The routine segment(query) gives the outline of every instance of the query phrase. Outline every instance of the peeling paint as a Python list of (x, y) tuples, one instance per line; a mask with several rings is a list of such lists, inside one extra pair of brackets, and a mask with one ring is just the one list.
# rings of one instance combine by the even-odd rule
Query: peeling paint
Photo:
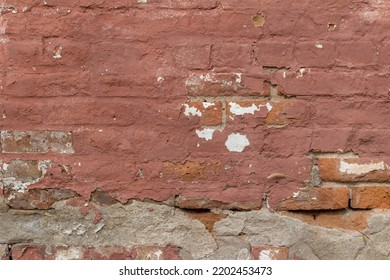
[(244, 151), (246, 147), (250, 145), (250, 143), (246, 136), (239, 133), (233, 133), (229, 135), (227, 140), (225, 143), (225, 145), (230, 152), (242, 152)]
[(344, 161), (341, 161), (339, 170), (340, 172), (349, 174), (354, 175), (360, 175), (369, 173), (373, 171), (385, 170), (386, 169), (384, 161), (377, 163), (358, 164), (354, 163), (348, 163)]
[(230, 110), (231, 113), (235, 115), (253, 114), (257, 111), (259, 111), (262, 106), (260, 105), (258, 108), (253, 102), (252, 105), (249, 107), (243, 107), (238, 104), (234, 102), (229, 102)]
[(197, 128), (196, 133), (197, 134), (199, 138), (205, 139), (207, 141), (212, 140), (213, 136), (213, 134), (215, 131), (215, 129), (207, 128), (202, 129), (204, 130), (198, 130)]
[(191, 116), (189, 115), (196, 116), (200, 116), (198, 117), (202, 116), (202, 112), (197, 109), (196, 107), (190, 106), (188, 104), (184, 104), (185, 108), (184, 114), (187, 116)]
[(202, 103), (204, 108), (206, 109), (210, 107), (215, 106), (215, 103), (211, 102), (204, 102)]

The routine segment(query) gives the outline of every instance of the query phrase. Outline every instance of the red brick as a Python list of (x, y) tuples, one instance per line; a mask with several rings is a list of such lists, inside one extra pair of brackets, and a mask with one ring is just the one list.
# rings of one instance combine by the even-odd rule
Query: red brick
[(262, 66), (285, 67), (291, 67), (293, 64), (293, 55), (294, 45), (290, 43), (280, 42), (275, 42), (269, 41), (267, 42), (260, 42), (256, 43), (256, 48), (255, 55), (257, 63)]
[(292, 196), (280, 202), (277, 208), (279, 210), (332, 210), (339, 209), (348, 208), (349, 196), (349, 187), (338, 186), (336, 187), (331, 187), (311, 188), (303, 189), (298, 191)]
[(174, 63), (177, 68), (181, 68), (193, 70), (201, 70), (208, 69), (210, 64), (211, 46), (185, 46), (181, 47), (174, 48), (172, 52), (174, 56)]
[(390, 186), (351, 186), (351, 207), (358, 209), (364, 209), (383, 208), (390, 209)]
[(279, 213), (302, 221), (311, 225), (329, 228), (334, 229), (342, 229), (360, 231), (364, 231), (368, 225), (368, 221), (372, 215), (372, 213), (365, 211), (356, 211), (358, 210), (351, 211), (349, 208), (344, 210), (318, 211), (293, 211), (277, 212)]
[(281, 129), (269, 129), (264, 141), (264, 149), (263, 154), (272, 157), (277, 157), (284, 156), (282, 157), (306, 155), (310, 148), (312, 136), (312, 130), (305, 128), (283, 128)]
[(184, 117), (192, 119), (194, 118), (199, 119), (199, 124), (205, 126), (214, 126), (222, 124), (222, 102), (188, 102), (183, 104), (182, 115)]
[(253, 259), (258, 260), (287, 260), (288, 258), (288, 251), (289, 251), (287, 247), (281, 247), (266, 245), (262, 246), (252, 246), (251, 251), (251, 252)]
[(376, 50), (374, 45), (370, 42), (362, 42), (356, 41), (358, 42), (353, 42), (343, 43), (339, 44), (337, 48), (338, 52), (338, 56), (337, 60), (339, 64), (344, 65), (365, 65), (374, 63), (374, 58), (376, 54)]
[(52, 205), (56, 202), (68, 199), (79, 196), (75, 192), (70, 190), (64, 189), (56, 189), (33, 189), (26, 192), (22, 192), (12, 191), (8, 189), (3, 190), (6, 197), (7, 203), (12, 209), (19, 209), (28, 210), (39, 209), (41, 210), (50, 209)]
[(164, 162), (164, 172), (167, 176), (171, 176), (176, 177), (182, 180), (189, 181), (202, 179), (209, 174), (213, 175), (220, 172), (220, 162), (193, 162), (187, 161), (184, 163), (178, 163)]
[(74, 70), (58, 69), (54, 71), (50, 68), (41, 68), (37, 66), (33, 68), (15, 71), (10, 71), (7, 75), (5, 81), (5, 88), (3, 94), (14, 97), (47, 97), (62, 96), (85, 95), (87, 92), (87, 85), (89, 81), (89, 74), (81, 69)]
[(25, 40), (21, 41), (17, 40), (10, 40), (5, 46), (6, 57), (6, 61), (9, 66), (19, 66), (17, 67), (26, 66), (30, 66), (30, 70), (32, 66), (40, 65), (42, 62), (42, 54), (43, 50), (42, 41), (38, 39), (33, 40)]
[(213, 50), (212, 55), (211, 62), (212, 66), (219, 67), (238, 67), (240, 68), (249, 66), (251, 63), (251, 55), (252, 45), (248, 43), (247, 44), (241, 43), (242, 44), (234, 43), (221, 43), (219, 44), (214, 44), (212, 50)]
[(185, 82), (188, 94), (192, 96), (219, 96), (242, 95), (251, 95), (251, 91), (241, 84), (241, 73), (210, 73), (196, 74), (194, 73), (189, 76)]
[(346, 151), (350, 150), (350, 139), (352, 136), (352, 128), (333, 128), (331, 129), (315, 129), (313, 132), (313, 137), (311, 145), (311, 150), (315, 152), (327, 152)]
[(325, 181), (344, 182), (390, 182), (390, 172), (387, 165), (383, 160), (377, 159), (373, 160), (367, 159), (350, 159), (328, 158), (321, 158), (318, 160), (319, 172), (320, 178)]
[(305, 67), (329, 67), (333, 66), (335, 62), (336, 54), (334, 48), (334, 43), (321, 41), (315, 41), (311, 42), (299, 43), (295, 45), (294, 56), (298, 64)]
[(364, 77), (360, 71), (348, 71), (334, 70), (330, 71), (326, 69), (315, 69), (304, 67), (302, 71), (306, 71), (302, 74), (298, 71), (285, 71), (281, 70), (275, 73), (275, 82), (282, 87), (287, 95), (294, 96), (350, 96), (363, 95), (365, 91)]
[(74, 153), (72, 142), (72, 135), (70, 132), (50, 131), (1, 131), (1, 144), (3, 153), (45, 153), (49, 152), (62, 153)]
[(268, 126), (284, 126), (288, 125), (301, 126), (306, 126), (310, 123), (312, 112), (311, 106), (309, 102), (299, 100), (291, 99), (283, 100), (274, 101), (270, 102), (272, 109), (268, 114), (265, 120)]

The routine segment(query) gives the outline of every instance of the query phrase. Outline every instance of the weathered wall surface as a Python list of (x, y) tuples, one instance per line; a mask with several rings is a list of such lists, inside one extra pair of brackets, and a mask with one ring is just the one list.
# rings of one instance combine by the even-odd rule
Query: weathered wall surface
[(390, 251), (390, 168), (389, 122), (390, 2), (382, 0), (301, 0), (297, 1), (267, 0), (60, 0), (4, 0), (0, 5), (0, 125), (1, 129), (0, 242), (0, 259), (388, 259)]

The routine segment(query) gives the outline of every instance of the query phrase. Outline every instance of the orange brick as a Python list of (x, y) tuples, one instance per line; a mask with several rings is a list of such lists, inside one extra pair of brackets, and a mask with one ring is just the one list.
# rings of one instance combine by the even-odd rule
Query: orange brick
[(384, 186), (366, 186), (368, 187), (361, 186), (351, 188), (351, 208), (363, 209), (382, 208), (390, 209), (390, 187)]
[(222, 102), (189, 102), (184, 104), (182, 114), (186, 117), (191, 118), (195, 117), (199, 118), (199, 124), (205, 126), (209, 126), (220, 125), (222, 122)]
[(330, 210), (347, 208), (349, 200), (349, 188), (340, 186), (341, 187), (332, 187), (310, 188), (304, 189), (297, 192), (292, 196), (280, 202), (277, 208), (279, 210)]
[(256, 260), (287, 260), (288, 258), (288, 248), (286, 247), (282, 247), (270, 246), (266, 245), (264, 246), (255, 246), (251, 248), (253, 258)]
[(320, 178), (325, 181), (346, 182), (390, 182), (390, 172), (385, 162), (378, 160), (347, 159), (329, 158), (321, 158), (318, 162), (319, 167), (320, 171)]

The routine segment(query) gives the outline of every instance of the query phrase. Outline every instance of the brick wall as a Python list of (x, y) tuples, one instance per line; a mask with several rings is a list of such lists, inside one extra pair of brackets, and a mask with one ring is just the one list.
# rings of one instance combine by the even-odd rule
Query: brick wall
[(387, 137), (390, 133), (389, 121), (390, 2), (378, 0), (337, 1), (223, 0), (111, 0), (4, 0), (0, 7), (0, 126), (1, 133), (0, 196), (0, 259), (388, 259), (390, 254), (390, 148)]

